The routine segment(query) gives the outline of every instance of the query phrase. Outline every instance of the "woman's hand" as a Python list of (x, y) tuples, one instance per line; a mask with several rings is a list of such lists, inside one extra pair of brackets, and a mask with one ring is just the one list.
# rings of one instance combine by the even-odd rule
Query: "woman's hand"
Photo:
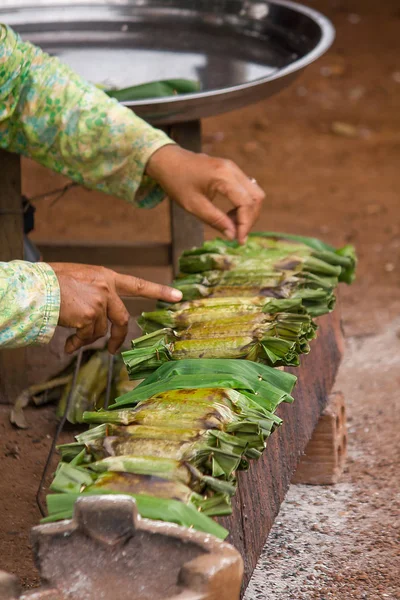
[(50, 263), (58, 279), (61, 295), (60, 315), (58, 324), (62, 326), (76, 328), (76, 333), (68, 338), (65, 347), (66, 353), (71, 353), (88, 344), (92, 343), (107, 334), (109, 320), (111, 324), (111, 334), (108, 344), (108, 349), (112, 354), (117, 351), (126, 337), (128, 328), (129, 314), (120, 296), (134, 297), (138, 296), (163, 300), (167, 302), (176, 302), (182, 299), (182, 293), (178, 290), (131, 276), (119, 274), (107, 268), (95, 266), (66, 263)]
[[(247, 235), (259, 215), (262, 202), (265, 196), (263, 192), (255, 182), (251, 180), (231, 161), (193, 153), (172, 144), (161, 148), (152, 155), (147, 164), (146, 172), (161, 185), (169, 197), (189, 212), (211, 226), (225, 234), (228, 239), (238, 239), (239, 243), (244, 243)], [(211, 203), (219, 193), (229, 199), (235, 208), (227, 215)]]

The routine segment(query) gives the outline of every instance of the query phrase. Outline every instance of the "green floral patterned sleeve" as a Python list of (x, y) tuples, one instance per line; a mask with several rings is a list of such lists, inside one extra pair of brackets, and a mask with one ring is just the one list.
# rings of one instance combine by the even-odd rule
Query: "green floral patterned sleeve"
[(162, 199), (164, 194), (154, 181), (145, 176), (144, 172), (147, 161), (156, 150), (172, 142), (164, 133), (151, 127), (129, 110), (83, 79), (56, 58), (50, 57), (32, 44), (22, 41), (18, 35), (5, 25), (0, 25), (0, 147), (29, 157), (87, 187), (115, 195), (146, 208), (152, 207)]
[(58, 321), (60, 302), (60, 294), (58, 280), (52, 268), (45, 263), (38, 263), (34, 264), (22, 261), (13, 261), (9, 262), (0, 262), (0, 347), (13, 348), (30, 344), (46, 343), (50, 341)]
[[(144, 175), (146, 162), (156, 150), (172, 142), (165, 134), (152, 128), (133, 113), (81, 78), (69, 68), (31, 44), (23, 42), (16, 33), (6, 26), (0, 24), (0, 147), (29, 157), (85, 186), (118, 196), (141, 207), (150, 208), (162, 200), (164, 194), (154, 181)], [(0, 347), (15, 347), (35, 343), (46, 343), (52, 338), (58, 319), (60, 302), (59, 282), (50, 266), (43, 263), (34, 265), (21, 261), (0, 264)]]

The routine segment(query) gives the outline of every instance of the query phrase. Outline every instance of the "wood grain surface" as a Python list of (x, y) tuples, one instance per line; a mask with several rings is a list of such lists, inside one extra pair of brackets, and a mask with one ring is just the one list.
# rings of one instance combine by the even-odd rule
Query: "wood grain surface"
[(231, 532), (227, 540), (240, 551), (244, 561), (244, 570), (243, 592), (247, 585), (286, 493), (300, 457), (303, 453), (329, 397), (343, 353), (343, 341), (340, 320), (340, 311), (335, 312), (318, 319), (319, 329), (317, 339), (312, 342), (310, 355), (301, 357), (301, 367), (287, 370), (297, 375), (298, 379), (294, 392), (295, 402), (291, 404), (282, 404), (278, 410), (278, 414), (284, 421), (283, 425), (273, 433), (261, 458), (257, 461), (252, 461), (248, 471), (239, 473), (238, 492), (234, 498), (232, 515), (219, 520)]

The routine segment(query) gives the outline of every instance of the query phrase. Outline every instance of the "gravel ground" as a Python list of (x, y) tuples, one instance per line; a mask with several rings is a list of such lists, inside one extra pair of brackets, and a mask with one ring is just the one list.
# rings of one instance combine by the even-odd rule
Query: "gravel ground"
[(379, 336), (350, 337), (336, 387), (344, 392), (347, 401), (349, 436), (348, 458), (347, 467), (340, 483), (333, 486), (316, 486), (292, 485), (272, 530), (246, 593), (245, 600), (322, 600), (341, 599), (395, 600), (400, 598), (400, 568), (399, 535), (400, 496), (398, 487), (400, 448), (398, 394), (400, 379), (400, 321), (395, 321)]

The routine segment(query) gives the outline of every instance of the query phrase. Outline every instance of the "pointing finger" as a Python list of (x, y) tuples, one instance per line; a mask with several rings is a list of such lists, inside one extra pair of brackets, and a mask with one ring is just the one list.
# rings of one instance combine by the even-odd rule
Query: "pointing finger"
[(162, 300), (166, 302), (179, 302), (182, 298), (182, 294), (179, 290), (163, 285), (155, 283), (139, 278), (115, 273), (115, 284), (118, 295), (125, 296), (135, 297), (137, 296)]

